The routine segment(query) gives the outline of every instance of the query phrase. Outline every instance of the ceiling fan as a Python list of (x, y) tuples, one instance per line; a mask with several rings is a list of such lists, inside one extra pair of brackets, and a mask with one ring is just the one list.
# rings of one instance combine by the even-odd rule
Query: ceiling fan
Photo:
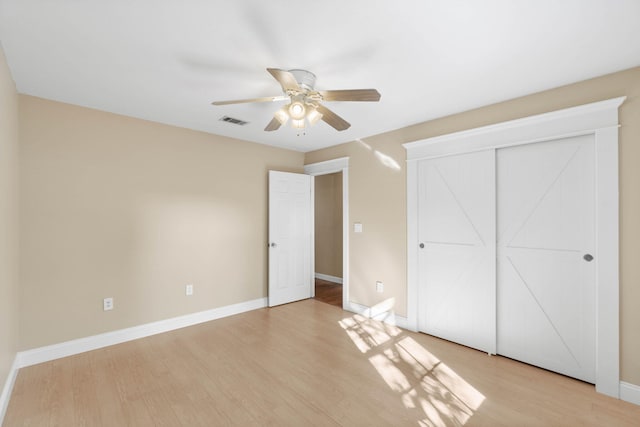
[(284, 95), (249, 99), (212, 102), (212, 105), (223, 105), (245, 103), (282, 101), (289, 100), (289, 104), (276, 111), (273, 118), (263, 130), (268, 131), (275, 131), (291, 119), (292, 128), (303, 129), (305, 125), (305, 119), (312, 125), (322, 120), (337, 130), (342, 131), (348, 129), (351, 124), (321, 104), (321, 101), (360, 101), (375, 102), (379, 101), (381, 94), (375, 89), (363, 89), (318, 91), (314, 89), (316, 77), (312, 72), (300, 69), (284, 70), (273, 68), (267, 68), (267, 71), (281, 84)]

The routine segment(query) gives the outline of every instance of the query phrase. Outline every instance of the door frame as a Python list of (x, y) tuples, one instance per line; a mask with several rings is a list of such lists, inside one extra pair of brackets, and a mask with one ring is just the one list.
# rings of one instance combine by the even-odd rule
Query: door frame
[(596, 391), (613, 397), (620, 398), (619, 358), (620, 348), (619, 321), (619, 247), (618, 144), (618, 109), (627, 97), (619, 97), (611, 99), (504, 122), (403, 144), (407, 152), (407, 252), (408, 272), (407, 295), (408, 299), (407, 316), (409, 329), (417, 330), (418, 290), (418, 161), (426, 159), (553, 140), (582, 135), (593, 135), (595, 146), (595, 171), (596, 177), (595, 204), (596, 308)]
[[(344, 310), (350, 310), (349, 299), (349, 228), (348, 181), (349, 157), (343, 157), (316, 163), (304, 165), (304, 173), (313, 176), (326, 175), (328, 174), (342, 172), (342, 203), (343, 217), (342, 221), (343, 229), (343, 251), (342, 262), (343, 298), (342, 305)], [(315, 278), (315, 233), (313, 233), (311, 250), (312, 254), (311, 266)], [(312, 220), (315, 224), (314, 209), (315, 211), (315, 186), (312, 186)], [(312, 297), (315, 293), (314, 281), (312, 281)]]

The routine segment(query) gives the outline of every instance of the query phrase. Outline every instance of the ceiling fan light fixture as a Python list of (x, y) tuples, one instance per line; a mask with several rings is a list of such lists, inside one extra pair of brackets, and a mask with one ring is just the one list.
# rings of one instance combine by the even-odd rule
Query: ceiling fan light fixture
[(310, 108), (307, 114), (307, 118), (309, 122), (312, 126), (322, 119), (323, 115), (323, 114), (319, 113), (316, 108)]
[(292, 119), (291, 124), (293, 128), (298, 129), (304, 129), (305, 127), (305, 122), (304, 118), (300, 119)]
[(289, 116), (285, 108), (278, 110), (274, 115), (274, 116), (278, 121), (281, 125), (285, 125), (289, 118)]
[(289, 116), (294, 120), (303, 120), (306, 114), (306, 109), (303, 103), (299, 101), (293, 101), (289, 106)]

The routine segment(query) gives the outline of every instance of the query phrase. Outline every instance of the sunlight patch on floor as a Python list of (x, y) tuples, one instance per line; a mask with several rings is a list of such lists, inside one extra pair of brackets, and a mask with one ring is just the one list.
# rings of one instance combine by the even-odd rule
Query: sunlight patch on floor
[(342, 327), (350, 337), (362, 353), (366, 353), (370, 350), (388, 341), (393, 337), (400, 333), (400, 329), (393, 326), (387, 325), (388, 328), (381, 328), (379, 325), (384, 323), (376, 321), (365, 322), (370, 319), (360, 315), (356, 315), (351, 318), (344, 319), (339, 322)]
[(369, 361), (390, 389), (398, 394), (405, 408), (416, 412), (419, 416), (416, 420), (418, 425), (427, 427), (456, 426), (465, 425), (486, 398), (477, 390), (404, 331), (394, 326), (357, 314), (338, 322), (360, 351), (368, 356)]

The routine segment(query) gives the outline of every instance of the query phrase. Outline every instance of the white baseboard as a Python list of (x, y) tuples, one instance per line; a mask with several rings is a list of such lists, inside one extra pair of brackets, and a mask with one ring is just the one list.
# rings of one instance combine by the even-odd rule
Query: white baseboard
[(335, 283), (342, 284), (343, 284), (343, 278), (338, 277), (324, 274), (320, 273), (315, 273), (315, 278)]
[(620, 399), (640, 406), (640, 386), (625, 382), (621, 381), (620, 384)]
[(16, 356), (9, 372), (0, 396), (0, 425), (2, 425), (8, 406), (9, 402), (15, 382), (19, 368), (18, 363), (18, 356)]
[(16, 359), (20, 368), (109, 346), (149, 336), (182, 328), (253, 310), (267, 307), (267, 297), (186, 315), (101, 334), (47, 346), (19, 352)]
[(405, 329), (407, 329), (408, 322), (406, 317), (396, 315), (392, 310), (376, 310), (376, 306), (370, 307), (354, 302), (349, 302), (349, 306), (346, 310), (377, 320), (380, 320), (386, 323)]
[(407, 318), (403, 316), (400, 316), (396, 315), (395, 318), (396, 322), (396, 326), (403, 329), (410, 330), (408, 324)]

